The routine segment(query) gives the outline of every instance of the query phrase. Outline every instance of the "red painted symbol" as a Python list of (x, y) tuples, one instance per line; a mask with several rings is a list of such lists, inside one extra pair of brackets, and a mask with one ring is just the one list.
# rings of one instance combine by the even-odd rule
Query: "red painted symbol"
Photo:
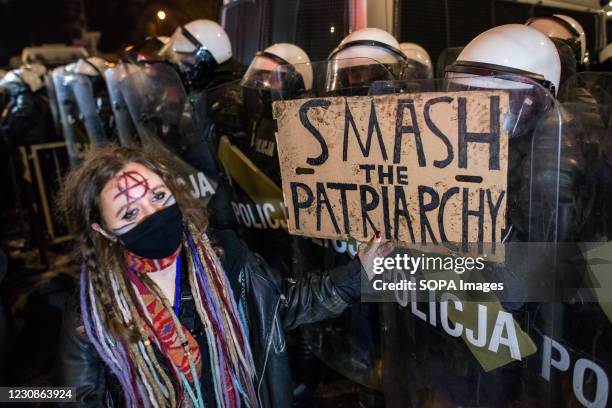
[(146, 195), (150, 189), (146, 178), (136, 171), (128, 171), (130, 172), (125, 172), (118, 176), (118, 192), (113, 199), (124, 196), (128, 205), (140, 199)]

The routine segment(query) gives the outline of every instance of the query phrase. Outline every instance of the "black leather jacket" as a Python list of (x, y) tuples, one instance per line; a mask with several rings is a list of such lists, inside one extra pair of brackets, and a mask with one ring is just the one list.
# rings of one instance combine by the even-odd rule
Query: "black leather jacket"
[[(212, 240), (224, 250), (223, 266), (227, 274), (237, 276), (243, 273), (250, 320), (250, 339), (256, 370), (256, 391), (261, 407), (285, 408), (291, 406), (292, 394), (288, 355), (285, 339), (285, 332), (302, 324), (315, 322), (337, 316), (350, 304), (360, 300), (360, 275), (361, 267), (357, 259), (339, 268), (319, 273), (315, 272), (297, 281), (283, 280), (280, 275), (270, 268), (261, 257), (249, 250), (232, 231), (217, 231), (208, 233)], [(80, 406), (123, 406), (121, 393), (112, 377), (105, 368), (96, 351), (80, 327), (81, 323), (79, 307), (68, 307), (64, 319), (60, 357), (62, 381), (64, 386), (76, 387), (76, 393)]]

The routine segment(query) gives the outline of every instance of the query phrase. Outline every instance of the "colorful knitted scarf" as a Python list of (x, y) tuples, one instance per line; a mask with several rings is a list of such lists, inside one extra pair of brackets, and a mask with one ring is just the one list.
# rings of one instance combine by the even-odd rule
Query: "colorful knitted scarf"
[(179, 256), (182, 246), (181, 246), (171, 255), (165, 258), (159, 259), (149, 259), (138, 256), (126, 250), (124, 252), (124, 257), (127, 268), (131, 271), (136, 271), (145, 273), (156, 272), (160, 271), (170, 266), (176, 259)]
[[(124, 257), (128, 268), (130, 281), (141, 297), (147, 313), (150, 318), (150, 324), (143, 329), (148, 333), (150, 341), (158, 343), (166, 356), (170, 358), (176, 368), (185, 375), (190, 382), (194, 382), (188, 358), (187, 352), (190, 352), (196, 367), (197, 375), (201, 374), (201, 357), (198, 344), (189, 331), (181, 325), (176, 325), (172, 316), (172, 310), (165, 307), (161, 300), (141, 281), (136, 272), (152, 273), (160, 271), (172, 265), (180, 253), (181, 247), (176, 252), (167, 258), (157, 259), (148, 259), (139, 257), (128, 251), (124, 251)], [(187, 339), (188, 345), (183, 345), (177, 330), (181, 330)]]

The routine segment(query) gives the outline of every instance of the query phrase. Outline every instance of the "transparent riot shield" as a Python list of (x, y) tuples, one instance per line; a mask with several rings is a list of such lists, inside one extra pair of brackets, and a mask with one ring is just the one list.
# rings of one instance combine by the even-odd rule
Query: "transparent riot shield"
[[(610, 358), (608, 351), (598, 351), (599, 337), (609, 339), (610, 330), (604, 309), (594, 302), (597, 292), (605, 300), (605, 281), (593, 271), (601, 260), (601, 247), (583, 249), (590, 236), (586, 226), (601, 219), (593, 202), (597, 184), (593, 176), (599, 166), (593, 163), (603, 142), (593, 141), (591, 132), (581, 132), (575, 118), (541, 85), (511, 76), (487, 77), (456, 75), (444, 80), (378, 83), (371, 87), (371, 95), (379, 98), (378, 112), (397, 112), (398, 100), (413, 104), (417, 114), (402, 123), (412, 132), (404, 148), (410, 149), (407, 164), (412, 182), (419, 184), (413, 221), (414, 237), (406, 232), (396, 254), (421, 261), (420, 267), (393, 267), (382, 275), (382, 282), (407, 284), (380, 292), (364, 291), (365, 299), (381, 303), (381, 383), (387, 407), (462, 406), (607, 406)], [(485, 102), (481, 120), (468, 121), (471, 92), (499, 92), (499, 106)], [(450, 185), (432, 188), (425, 179), (448, 164), (452, 169)], [(492, 166), (489, 142), (499, 140), (501, 167)], [(449, 123), (434, 111), (457, 102), (457, 108), (450, 108)], [(492, 183), (488, 177), (493, 169), (506, 169), (506, 175)], [(475, 171), (469, 163), (482, 164), (479, 160), (488, 160), (488, 171)], [(482, 267), (465, 268), (468, 259), (482, 262)], [(494, 122), (499, 139), (491, 138)], [(416, 141), (415, 127), (420, 127), (420, 141)], [(394, 129), (398, 118), (391, 113)], [(459, 198), (454, 206), (450, 197)]]
[(193, 196), (208, 201), (215, 192), (217, 184), (215, 172), (210, 170), (216, 168), (215, 163), (210, 162), (210, 149), (204, 135), (200, 134), (195, 128), (188, 98), (179, 76), (171, 65), (159, 62), (140, 66), (129, 65), (128, 74), (122, 82), (122, 93), (142, 146), (166, 157), (173, 162), (183, 181), (190, 188)]
[(563, 104), (565, 110), (574, 120), (589, 136), (589, 140), (583, 140), (584, 143), (599, 145), (603, 140), (609, 140), (609, 133), (612, 126), (612, 73), (604, 72), (581, 72), (568, 79), (560, 91), (559, 99)]
[(53, 79), (52, 71), (45, 76), (45, 86), (48, 98), (49, 103), (49, 107), (51, 114), (57, 136), (62, 134), (62, 130), (58, 100)]
[(119, 143), (124, 146), (129, 146), (137, 144), (138, 140), (136, 128), (129, 113), (128, 107), (123, 95), (122, 89), (124, 85), (123, 82), (128, 73), (129, 68), (125, 62), (105, 71), (105, 78), (110, 100), (112, 110), (116, 126)]
[(91, 141), (86, 128), (72, 87), (72, 83), (74, 79), (73, 75), (65, 71), (64, 67), (58, 67), (52, 73), (52, 80), (56, 95), (61, 128), (61, 133), (65, 139), (70, 160), (72, 166), (78, 165)]
[(436, 62), (435, 73), (435, 78), (443, 78), (445, 74), (445, 70), (447, 66), (455, 62), (464, 47), (450, 47), (441, 51), (440, 55), (438, 57)]
[[(604, 152), (608, 137), (594, 134), (539, 84), (514, 76), (484, 77), (456, 75), (449, 79), (375, 82), (369, 88), (370, 99), (364, 101), (360, 110), (358, 98), (346, 98), (320, 104), (305, 116), (318, 133), (303, 138), (300, 149), (317, 158), (323, 139), (328, 147), (353, 141), (348, 153), (383, 157), (379, 132), (402, 142), (386, 149), (390, 165), (408, 167), (406, 180), (389, 184), (390, 173), (385, 167), (382, 176), (374, 172), (364, 190), (366, 211), (392, 200), (387, 193), (393, 187), (395, 204), (403, 202), (397, 198), (406, 196), (407, 210), (395, 208), (375, 219), (369, 233), (378, 228), (400, 243), (397, 254), (419, 260), (421, 266), (411, 269), (395, 267), (383, 275), (383, 283), (396, 283), (398, 288), (372, 292), (366, 284), (361, 299), (379, 304), (365, 313), (348, 312), (338, 320), (321, 323), (310, 329), (314, 348), (324, 361), (348, 377), (383, 391), (386, 406), (484, 406), (607, 406), (610, 358), (606, 345), (610, 338), (607, 232), (603, 226), (610, 195), (601, 185), (608, 175)], [(313, 181), (342, 183), (339, 170), (312, 166)], [(330, 213), (342, 214), (336, 204), (341, 199), (327, 191), (315, 193), (323, 209), (329, 203)], [(362, 241), (369, 236), (365, 224), (347, 235)], [(466, 272), (467, 258), (483, 264)], [(422, 290), (406, 290), (413, 278), (416, 285), (425, 282)], [(436, 179), (433, 174), (448, 168), (448, 178)], [(355, 126), (347, 118), (344, 106), (349, 106)], [(293, 137), (301, 137), (297, 130), (304, 117), (298, 119)], [(332, 129), (338, 116), (346, 118)], [(391, 162), (392, 153), (398, 153), (397, 161)], [(357, 209), (351, 218), (360, 217)], [(400, 121), (398, 112), (406, 112)]]
[(93, 88), (91, 79), (88, 75), (71, 74), (71, 79), (69, 83), (76, 102), (78, 107), (80, 120), (83, 122), (89, 138), (92, 144), (98, 144), (110, 139), (110, 136), (105, 128), (105, 124), (101, 115), (98, 97)]
[[(248, 245), (288, 279), (297, 279), (348, 263), (356, 254), (357, 242), (321, 240), (291, 235), (287, 232), (287, 216), (283, 201), (276, 137), (276, 125), (272, 113), (272, 101), (294, 99), (343, 92), (358, 95), (367, 93), (366, 82), (374, 79), (389, 80), (395, 78), (389, 68), (370, 59), (360, 58), (335, 63), (344, 71), (333, 73), (329, 71), (327, 61), (309, 63), (304, 66), (281, 66), (268, 71), (249, 72), (240, 84), (227, 84), (209, 93), (217, 106), (213, 136), (221, 168), (220, 189), (224, 188), (230, 199), (231, 225)], [(300, 328), (289, 335), (288, 340), (294, 383), (300, 385), (298, 394), (308, 394), (307, 388), (317, 387), (320, 361), (353, 380), (370, 388), (375, 388), (374, 359), (371, 354), (373, 338), (378, 331), (378, 327), (356, 323), (373, 315), (369, 304), (347, 312), (340, 318)], [(296, 74), (312, 70), (313, 87), (306, 92), (302, 79)], [(225, 104), (217, 101), (234, 101)]]
[(596, 72), (582, 72), (570, 78), (561, 90), (560, 98), (563, 111), (568, 121), (573, 126), (574, 132), (580, 136), (579, 142), (586, 153), (587, 178), (595, 180), (594, 189), (590, 195), (589, 205), (593, 207), (593, 212), (599, 216), (584, 221), (586, 225), (583, 231), (581, 240), (599, 241), (607, 240), (609, 227), (605, 202), (609, 194), (602, 191), (609, 183), (607, 176), (607, 168), (612, 159), (612, 73)]
[(597, 103), (604, 105), (609, 105), (612, 98), (612, 73), (606, 72), (580, 72), (568, 78), (559, 91), (559, 100), (564, 103), (569, 102)]
[(92, 80), (87, 76), (72, 73), (61, 67), (53, 71), (52, 80), (58, 104), (58, 110), (62, 133), (67, 143), (69, 153), (73, 166), (79, 162), (87, 146), (102, 143), (112, 138), (111, 126), (105, 119), (105, 115), (101, 100), (103, 96), (96, 93), (92, 84)]
[[(562, 110), (577, 138), (577, 142), (585, 153), (584, 174), (590, 189), (584, 207), (588, 209), (590, 216), (584, 218), (580, 225), (579, 243), (581, 258), (585, 263), (584, 279), (587, 283), (580, 288), (575, 297), (575, 302), (563, 305), (566, 316), (561, 345), (568, 351), (569, 360), (578, 366), (571, 377), (575, 386), (568, 399), (576, 400), (585, 406), (606, 406), (610, 404), (609, 390), (605, 382), (609, 382), (612, 358), (607, 345), (612, 337), (612, 282), (610, 278), (610, 265), (612, 261), (612, 208), (610, 204), (612, 196), (612, 112), (611, 83), (612, 77), (609, 73), (583, 72), (569, 79), (562, 91)], [(580, 364), (588, 366), (588, 372), (584, 375)], [(581, 388), (580, 378), (585, 377)]]
[[(359, 385), (362, 400), (376, 401), (381, 399), (381, 362), (380, 323), (378, 307), (373, 304), (358, 303), (345, 310), (340, 317), (301, 327), (305, 341), (319, 359), (326, 365)], [(307, 98), (339, 96), (363, 96), (368, 94), (371, 84), (377, 81), (389, 81), (401, 78), (409, 72), (406, 66), (387, 66), (367, 57), (342, 60), (314, 62), (310, 64), (313, 73), (314, 83), (311, 91), (304, 94), (293, 94), (287, 91), (287, 87), (276, 87), (269, 98), (273, 101), (284, 101)], [(360, 243), (353, 239), (322, 239), (314, 237), (288, 235), (287, 244), (293, 243), (292, 263), (301, 271), (297, 276), (316, 274), (345, 265), (355, 258)], [(286, 217), (286, 210), (282, 201), (280, 169), (276, 147), (276, 137), (256, 135), (247, 139), (250, 144), (249, 156), (258, 168), (265, 168), (267, 162), (263, 154), (256, 152), (273, 142), (275, 163), (274, 171), (269, 173), (269, 177), (278, 187), (277, 199)], [(296, 66), (281, 66), (270, 76), (261, 76), (260, 83), (282, 84), (296, 72), (303, 71)], [(252, 83), (251, 87), (257, 91), (257, 83)], [(287, 222), (286, 218), (282, 221), (286, 230)], [(276, 134), (276, 124), (272, 125)]]

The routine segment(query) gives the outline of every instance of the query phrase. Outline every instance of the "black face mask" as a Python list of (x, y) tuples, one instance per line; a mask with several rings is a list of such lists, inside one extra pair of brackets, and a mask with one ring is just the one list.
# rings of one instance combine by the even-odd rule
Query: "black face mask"
[(183, 223), (182, 225), (182, 213), (176, 203), (153, 214), (129, 231), (119, 236), (120, 241), (124, 246), (128, 250), (137, 256), (149, 259), (158, 259), (165, 258), (173, 254), (182, 242)]

